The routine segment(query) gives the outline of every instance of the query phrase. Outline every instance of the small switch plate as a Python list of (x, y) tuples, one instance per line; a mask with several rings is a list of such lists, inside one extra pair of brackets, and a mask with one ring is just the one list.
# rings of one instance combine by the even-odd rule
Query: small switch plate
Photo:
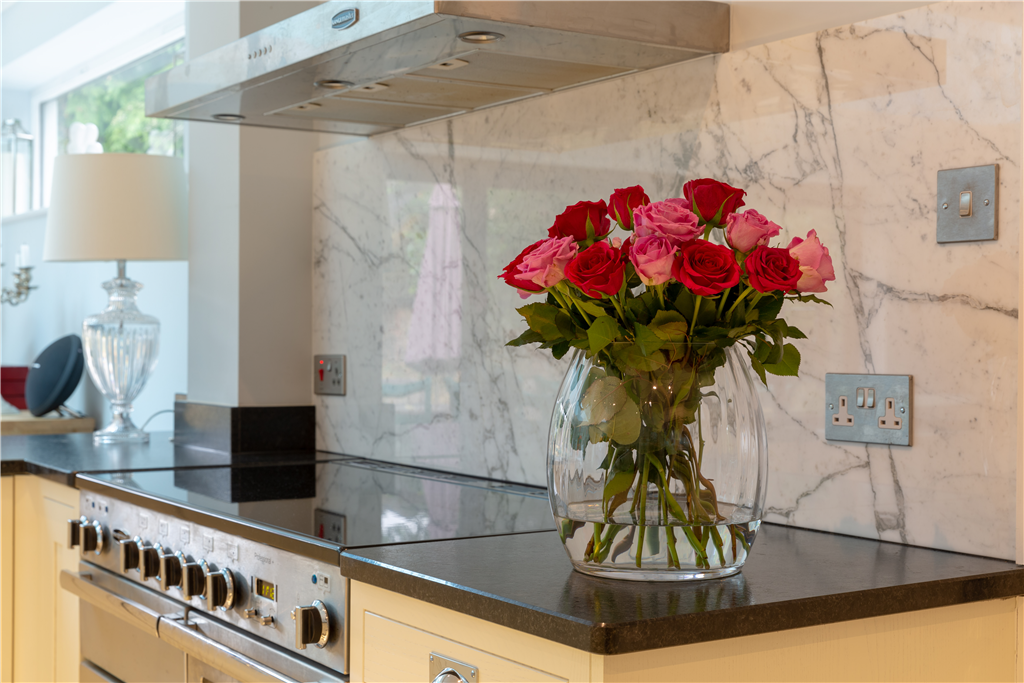
[(937, 242), (942, 243), (995, 240), (997, 236), (998, 165), (990, 165), (937, 171)]
[(314, 393), (320, 395), (346, 395), (346, 357), (342, 355), (315, 355), (314, 360)]
[(341, 544), (345, 544), (346, 540), (346, 519), (344, 515), (335, 513), (318, 507), (314, 512), (314, 532), (317, 537), (321, 538)]
[[(825, 385), (825, 435), (827, 440), (910, 446), (912, 442), (912, 377), (905, 375), (880, 375), (827, 373)], [(872, 401), (866, 399), (864, 407), (858, 406), (858, 397), (862, 395), (869, 397), (873, 395), (873, 407), (867, 407)], [(899, 428), (892, 427), (894, 417), (898, 420)], [(843, 416), (839, 420), (833, 419), (835, 415)], [(850, 425), (847, 415), (853, 420)]]

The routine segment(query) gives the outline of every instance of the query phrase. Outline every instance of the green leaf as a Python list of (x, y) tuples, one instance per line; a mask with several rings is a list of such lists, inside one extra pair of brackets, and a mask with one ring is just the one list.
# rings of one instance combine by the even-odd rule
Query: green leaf
[(795, 339), (807, 339), (807, 335), (797, 328), (793, 326), (786, 324), (786, 330), (784, 334), (785, 337)]
[(556, 360), (560, 359), (566, 354), (570, 347), (570, 342), (567, 340), (555, 343), (551, 348), (552, 350), (552, 354)]
[(770, 321), (776, 319), (780, 312), (785, 299), (782, 295), (770, 296), (766, 295), (757, 304), (756, 309), (759, 313), (758, 319), (765, 321)]
[(780, 376), (797, 376), (801, 359), (799, 352), (793, 344), (785, 344), (782, 359), (780, 362), (772, 364), (764, 364), (764, 370), (772, 374)]
[(692, 320), (694, 311), (695, 299), (692, 293), (684, 287), (681, 287), (681, 290), (675, 301), (675, 305), (679, 312), (684, 316), (685, 320)]
[(566, 312), (560, 310), (556, 315), (555, 320), (556, 326), (561, 336), (568, 340), (575, 339), (583, 336), (583, 330), (577, 326)]
[(623, 331), (616, 319), (606, 315), (595, 318), (587, 332), (591, 352), (594, 354), (598, 353), (616, 338), (622, 335)]
[(649, 356), (660, 349), (663, 344), (662, 339), (649, 328), (638, 323), (634, 327), (636, 335), (636, 342), (644, 356)]
[(767, 382), (764, 365), (757, 359), (751, 354), (751, 363), (752, 367), (759, 377), (764, 385), (767, 387)]
[(668, 365), (664, 354), (660, 351), (656, 351), (649, 355), (645, 355), (637, 344), (629, 344), (615, 347), (613, 353), (617, 361), (623, 365), (638, 371), (644, 372), (662, 369)]
[(529, 327), (540, 334), (546, 341), (557, 340), (565, 336), (560, 332), (557, 322), (558, 314), (567, 315), (560, 307), (538, 302), (527, 305), (516, 310), (525, 318)]
[(832, 305), (831, 303), (825, 300), (821, 299), (816, 296), (812, 294), (799, 294), (794, 298), (802, 302), (812, 302), (827, 305), (831, 307)]
[[(607, 375), (589, 386), (581, 404), (584, 414), (584, 424), (591, 425), (610, 440), (623, 445), (631, 444), (639, 438), (641, 423), (639, 408), (628, 396), (620, 379)], [(591, 440), (594, 441), (595, 432), (591, 429)]]
[(531, 329), (527, 329), (518, 337), (506, 343), (506, 346), (518, 347), (528, 344), (542, 342), (544, 338), (539, 333)]
[(595, 317), (607, 315), (607, 311), (601, 306), (589, 299), (581, 299), (579, 302), (580, 307), (589, 314)]
[(685, 319), (679, 312), (670, 310), (659, 310), (648, 327), (661, 339), (666, 342), (684, 342), (687, 336), (689, 325)]

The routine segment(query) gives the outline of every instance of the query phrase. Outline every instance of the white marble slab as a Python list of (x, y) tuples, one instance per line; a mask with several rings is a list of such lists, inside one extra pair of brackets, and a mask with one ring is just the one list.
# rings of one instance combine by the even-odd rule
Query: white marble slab
[[(771, 441), (767, 520), (1011, 559), (1014, 555), (1016, 391), (1021, 140), (1021, 5), (1017, 3), (958, 3), (933, 6), (615, 80), (320, 151), (316, 156), (314, 352), (348, 354), (348, 396), (317, 398), (319, 448), (537, 484), (545, 483), (545, 443), (551, 406), (565, 366), (533, 349), (508, 349), (503, 344), (521, 331), (517, 295), (494, 276), (524, 245), (540, 238), (566, 203), (607, 197), (615, 187), (641, 183), (655, 199), (678, 195), (684, 180), (712, 175), (749, 191), (748, 204), (785, 226), (784, 239), (814, 228), (832, 251), (838, 278), (828, 295), (835, 308), (795, 307), (786, 317), (808, 333), (800, 379), (774, 378), (762, 397)], [(913, 374), (915, 380), (914, 446), (907, 448), (825, 442), (823, 384), (825, 372)], [(993, 163), (1000, 164), (999, 238), (996, 242), (937, 245), (935, 239), (935, 178), (940, 169)], [(446, 312), (435, 325), (416, 325), (435, 310)]]

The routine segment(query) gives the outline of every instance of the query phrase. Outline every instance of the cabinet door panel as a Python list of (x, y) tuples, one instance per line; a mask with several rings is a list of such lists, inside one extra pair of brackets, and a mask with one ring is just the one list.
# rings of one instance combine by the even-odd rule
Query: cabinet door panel
[(429, 655), (433, 653), (476, 667), (479, 672), (478, 680), (486, 682), (527, 683), (565, 683), (565, 679), (517, 663), (381, 616), (370, 612), (365, 612), (364, 649), (365, 654), (364, 673), (366, 683), (406, 683), (422, 681), (429, 683)]

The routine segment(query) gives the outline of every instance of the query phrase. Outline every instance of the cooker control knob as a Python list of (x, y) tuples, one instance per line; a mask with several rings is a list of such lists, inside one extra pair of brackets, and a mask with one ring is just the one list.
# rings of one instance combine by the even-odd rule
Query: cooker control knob
[(67, 548), (71, 549), (78, 546), (80, 542), (80, 528), (84, 517), (79, 519), (71, 519), (67, 520), (68, 527), (67, 540)]
[(180, 551), (175, 554), (179, 563), (181, 574), (181, 589), (183, 599), (187, 601), (194, 597), (203, 597), (205, 594), (205, 574), (203, 564), (189, 561), (184, 553)]
[(145, 581), (151, 578), (158, 578), (160, 565), (159, 556), (162, 550), (162, 546), (158, 544), (154, 546), (147, 546), (145, 542), (140, 538), (136, 536), (136, 544), (139, 556), (138, 569), (140, 576), (140, 580)]
[(118, 541), (119, 555), (119, 568), (122, 573), (126, 573), (131, 569), (138, 569), (139, 565), (139, 551), (137, 543), (140, 542), (139, 537), (131, 539), (122, 539)]
[(89, 552), (93, 552), (97, 555), (101, 554), (104, 546), (104, 534), (102, 524), (98, 521), (88, 522), (83, 516), (79, 529), (79, 533), (80, 549), (83, 555)]
[(205, 596), (207, 609), (211, 611), (218, 608), (224, 611), (230, 610), (234, 603), (235, 591), (235, 584), (232, 571), (226, 568), (219, 571), (210, 571), (207, 564), (206, 568), (206, 589)]
[(173, 587), (181, 585), (182, 567), (176, 554), (166, 550), (159, 553), (159, 575), (160, 587), (164, 592)]
[(325, 604), (319, 600), (315, 600), (310, 606), (298, 606), (291, 612), (291, 616), (295, 623), (295, 648), (301, 650), (306, 649), (306, 644), (314, 644), (319, 648), (325, 648), (329, 635), (329, 616)]

